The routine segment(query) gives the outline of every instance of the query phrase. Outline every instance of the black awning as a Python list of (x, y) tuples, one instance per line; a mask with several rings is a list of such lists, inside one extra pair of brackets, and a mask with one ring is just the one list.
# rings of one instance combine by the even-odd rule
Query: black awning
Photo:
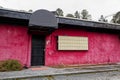
[(32, 27), (30, 26), (34, 27), (35, 26), (43, 28), (45, 27), (49, 28), (53, 28), (57, 29), (58, 27), (57, 19), (54, 14), (46, 10), (38, 10), (34, 12), (31, 16), (29, 22), (29, 27)]

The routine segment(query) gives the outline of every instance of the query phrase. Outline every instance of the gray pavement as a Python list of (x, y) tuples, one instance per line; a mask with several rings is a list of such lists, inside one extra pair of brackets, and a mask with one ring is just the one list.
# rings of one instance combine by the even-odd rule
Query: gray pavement
[(31, 68), (20, 71), (3, 72), (0, 72), (0, 79), (10, 79), (21, 78), (25, 78), (40, 77), (52, 75), (53, 76), (58, 75), (62, 75), (77, 74), (83, 74), (94, 73), (105, 72), (109, 72), (116, 71), (120, 72), (120, 65), (100, 65), (96, 66), (83, 66), (77, 67), (79, 66), (75, 67), (61, 68), (53, 68), (44, 66), (42, 67), (37, 68), (39, 69), (33, 70), (35, 68)]

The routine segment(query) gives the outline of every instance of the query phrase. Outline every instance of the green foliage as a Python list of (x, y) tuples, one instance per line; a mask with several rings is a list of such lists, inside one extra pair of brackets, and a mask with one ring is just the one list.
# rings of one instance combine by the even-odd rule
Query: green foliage
[(74, 15), (72, 14), (67, 14), (66, 17), (70, 17), (74, 18)]
[(111, 22), (120, 24), (120, 11), (118, 12), (114, 15), (112, 20), (111, 21)]
[[(70, 13), (65, 16), (66, 17), (70, 17), (74, 18), (83, 19), (91, 20), (92, 18), (88, 11), (85, 9), (84, 8), (81, 12), (77, 11), (74, 13), (74, 15)], [(54, 10), (54, 14), (58, 16), (64, 16), (64, 13), (62, 9), (61, 8), (57, 8), (55, 12)]]
[(74, 14), (75, 18), (76, 18), (80, 19), (80, 15), (78, 11), (77, 10)]
[(107, 22), (107, 18), (106, 20), (105, 17), (102, 15), (101, 15), (99, 20), (97, 21), (103, 22)]
[(17, 60), (4, 60), (6, 61), (1, 61), (0, 64), (0, 71), (16, 71), (24, 69), (23, 68), (22, 64)]
[(57, 8), (59, 9), (56, 9), (56, 15), (59, 16), (64, 16), (63, 11), (61, 8)]
[(84, 8), (81, 12), (81, 18), (84, 19), (91, 20), (91, 16), (87, 10), (85, 9)]

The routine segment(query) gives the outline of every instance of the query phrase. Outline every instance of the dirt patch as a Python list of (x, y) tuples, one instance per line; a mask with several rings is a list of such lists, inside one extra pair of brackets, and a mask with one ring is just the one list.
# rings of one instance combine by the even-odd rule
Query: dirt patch
[(32, 67), (34, 68), (31, 68), (29, 69), (34, 71), (37, 70), (47, 70), (49, 68), (45, 67)]

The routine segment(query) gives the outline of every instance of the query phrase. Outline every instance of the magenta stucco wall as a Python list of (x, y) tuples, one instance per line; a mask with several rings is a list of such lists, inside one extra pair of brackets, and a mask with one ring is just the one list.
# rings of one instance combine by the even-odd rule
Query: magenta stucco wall
[[(102, 33), (94, 32), (89, 32), (85, 30), (77, 29), (70, 29), (62, 28), (55, 31), (50, 35), (49, 34), (46, 38), (46, 43), (45, 60), (45, 65), (49, 66), (58, 65), (65, 65), (82, 64), (93, 64), (110, 63), (115, 63), (120, 62), (120, 40), (119, 35), (113, 34)], [(31, 54), (31, 35), (28, 34), (28, 30), (27, 27), (23, 26), (9, 25), (4, 24), (0, 24), (0, 60), (12, 59), (16, 59), (20, 61), (25, 65), (30, 66)], [(58, 35), (67, 36), (83, 36), (88, 37), (89, 46), (89, 50), (87, 51), (58, 51), (57, 48), (57, 36), (60, 36)]]
[(31, 51), (30, 53), (31, 49), (30, 51), (31, 46), (31, 42), (30, 35), (29, 36), (28, 31), (26, 27), (24, 26), (10, 25), (6, 25), (0, 24), (0, 60), (15, 59), (16, 59), (22, 62), (23, 66), (24, 65), (30, 66), (30, 55)]
[[(89, 32), (84, 30), (78, 29), (71, 29), (61, 28), (63, 29), (59, 29), (52, 33), (51, 35), (47, 36), (46, 41), (46, 49), (45, 64), (50, 66), (55, 65), (65, 65), (82, 64), (98, 64), (111, 63), (115, 63), (120, 62), (120, 39), (118, 35), (112, 34), (103, 33), (93, 32)], [(88, 37), (89, 46), (89, 50), (87, 51), (58, 51), (57, 48), (57, 36), (60, 36), (58, 35), (67, 36), (83, 36)]]

